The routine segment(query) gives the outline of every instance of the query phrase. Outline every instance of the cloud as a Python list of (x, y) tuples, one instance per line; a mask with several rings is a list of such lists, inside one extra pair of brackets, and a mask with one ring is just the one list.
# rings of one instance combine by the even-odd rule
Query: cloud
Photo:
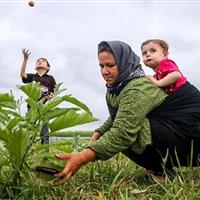
[[(105, 120), (108, 114), (105, 102), (105, 84), (100, 74), (97, 57), (97, 44), (103, 40), (121, 40), (130, 44), (135, 52), (140, 55), (140, 46), (143, 41), (150, 38), (161, 38), (167, 40), (170, 46), (170, 57), (175, 60), (185, 75), (193, 83), (200, 88), (198, 67), (199, 63), (200, 47), (199, 42), (200, 38), (199, 31), (200, 4), (196, 3), (170, 2), (155, 2), (151, 1), (118, 3), (114, 2), (106, 3), (74, 3), (61, 3), (51, 2), (49, 3), (39, 2), (32, 8), (28, 6), (26, 1), (18, 3), (0, 3), (0, 59), (1, 63), (0, 72), (1, 76), (0, 83), (0, 91), (4, 92), (12, 89), (17, 96), (21, 96), (16, 87), (17, 84), (22, 84), (19, 75), (22, 59), (21, 48), (27, 48), (32, 52), (27, 67), (27, 72), (34, 72), (35, 61), (39, 57), (46, 57), (49, 61), (51, 65), (50, 73), (55, 77), (57, 82), (62, 82), (67, 91), (88, 105), (94, 114), (101, 121), (91, 127), (97, 126)], [(145, 67), (143, 68), (148, 72), (151, 72)]]

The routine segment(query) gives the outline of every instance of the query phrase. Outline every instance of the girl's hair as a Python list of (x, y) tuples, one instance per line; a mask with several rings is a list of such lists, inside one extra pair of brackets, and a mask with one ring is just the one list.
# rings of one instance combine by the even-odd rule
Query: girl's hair
[(108, 52), (113, 54), (113, 52), (111, 48), (108, 44), (107, 42), (103, 41), (99, 43), (98, 46), (98, 54), (102, 53), (103, 52)]
[(42, 58), (38, 58), (36, 61), (36, 64), (38, 60), (41, 59), (45, 60), (47, 64), (47, 65), (49, 68), (46, 72), (47, 74), (49, 72), (50, 68), (50, 64), (46, 58), (40, 57)]
[(40, 59), (42, 59), (46, 61), (47, 63), (47, 65), (50, 69), (50, 64), (46, 58), (40, 57), (42, 58), (38, 58), (36, 61), (36, 62)]
[(150, 43), (151, 42), (158, 44), (166, 51), (168, 52), (169, 46), (167, 42), (163, 40), (159, 39), (150, 39), (145, 41), (144, 41), (141, 46), (141, 50), (142, 48), (142, 47)]

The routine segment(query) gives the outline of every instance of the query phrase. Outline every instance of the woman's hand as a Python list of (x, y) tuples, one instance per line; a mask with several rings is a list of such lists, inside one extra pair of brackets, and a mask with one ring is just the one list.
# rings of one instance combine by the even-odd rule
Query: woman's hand
[(24, 56), (24, 60), (28, 60), (29, 56), (31, 53), (30, 51), (26, 49), (22, 49), (22, 52)]
[(69, 179), (84, 165), (91, 161), (94, 161), (96, 156), (94, 151), (92, 149), (88, 148), (78, 153), (64, 153), (56, 154), (56, 156), (58, 159), (65, 160), (67, 161), (65, 166), (63, 170), (59, 173), (55, 175), (58, 177), (59, 177), (55, 182), (55, 184), (62, 184)]
[(101, 136), (100, 133), (96, 132), (95, 131), (91, 137), (90, 141), (93, 142), (97, 141)]

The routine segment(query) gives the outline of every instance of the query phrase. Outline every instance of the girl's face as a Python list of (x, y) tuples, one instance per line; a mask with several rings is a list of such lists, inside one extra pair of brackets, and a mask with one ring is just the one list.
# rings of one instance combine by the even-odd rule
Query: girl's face
[(98, 57), (99, 61), (99, 65), (101, 69), (101, 73), (108, 86), (112, 86), (116, 81), (118, 77), (118, 70), (116, 62), (112, 53), (108, 52), (102, 52), (100, 53), (99, 53)]
[(37, 59), (36, 64), (36, 70), (38, 70), (40, 68), (47, 70), (45, 71), (49, 70), (49, 67), (46, 59), (42, 58), (38, 58), (40, 59)]
[(159, 65), (160, 61), (168, 58), (168, 52), (162, 48), (159, 44), (152, 42), (151, 42), (147, 44), (142, 47), (142, 56), (144, 64), (149, 67), (153, 69), (156, 69)]

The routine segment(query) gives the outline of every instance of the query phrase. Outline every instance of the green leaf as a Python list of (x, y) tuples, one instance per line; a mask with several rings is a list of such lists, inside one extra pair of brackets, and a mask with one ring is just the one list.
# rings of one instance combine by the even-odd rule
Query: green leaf
[(91, 113), (90, 109), (86, 106), (87, 105), (83, 103), (74, 97), (73, 97), (70, 95), (66, 95), (62, 97), (64, 100), (73, 104), (90, 113)]
[(8, 93), (0, 93), (0, 102), (8, 101), (12, 102), (14, 99), (14, 97)]
[(4, 129), (6, 127), (7, 123), (8, 120), (9, 122), (9, 118), (5, 113), (1, 112), (0, 112), (0, 129)]
[(2, 154), (0, 157), (0, 167), (7, 166), (10, 164), (9, 160), (6, 158), (2, 157)]
[(27, 129), (21, 128), (15, 133), (10, 133), (8, 136), (7, 142), (6, 142), (5, 146), (9, 152), (9, 157), (10, 157), (13, 164), (16, 167), (20, 170), (21, 170), (23, 159), (24, 156), (27, 149), (27, 147), (29, 143), (30, 139)]
[(39, 115), (37, 107), (31, 107), (27, 113), (26, 116), (30, 123), (31, 122), (35, 122), (39, 117)]
[(54, 108), (58, 105), (62, 103), (64, 100), (60, 97), (56, 97), (58, 98), (54, 98), (50, 100), (45, 103), (43, 109), (42, 108), (42, 113), (45, 113), (50, 110)]
[(75, 110), (70, 110), (70, 111), (66, 113), (66, 114), (56, 118), (54, 121), (49, 124), (49, 126), (52, 132), (55, 131), (60, 130), (66, 128), (72, 127), (74, 126), (83, 124), (96, 121), (96, 120), (90, 113), (86, 112), (79, 114), (74, 111)]
[(0, 112), (4, 112), (7, 116), (12, 116), (17, 117), (21, 116), (14, 110), (8, 109), (0, 108)]
[(58, 117), (65, 114), (71, 110), (74, 110), (77, 111), (81, 109), (77, 108), (54, 108), (54, 109), (47, 112), (46, 115), (49, 120), (54, 118), (57, 117)]
[(37, 101), (33, 100), (32, 98), (28, 98), (27, 100), (26, 98), (26, 101), (30, 107), (36, 107), (37, 109), (38, 106)]
[(0, 129), (0, 140), (2, 140), (6, 142), (8, 141), (10, 132), (9, 131), (8, 129)]
[(14, 108), (12, 109), (16, 108), (16, 103), (14, 99), (13, 95), (11, 95), (7, 93), (0, 93), (0, 107)]
[(57, 96), (62, 93), (62, 92), (66, 90), (67, 89), (63, 88), (65, 89), (61, 88), (61, 85), (64, 83), (60, 82), (62, 83), (58, 83), (55, 88), (54, 91), (55, 96)]
[(16, 118), (11, 119), (8, 123), (6, 128), (10, 130), (15, 127), (20, 120), (20, 118), (18, 117), (14, 117)]
[(39, 82), (32, 81), (34, 82), (31, 82), (21, 86), (18, 86), (18, 88), (24, 92), (28, 97), (34, 99), (32, 100), (38, 101), (39, 97), (40, 99), (42, 95), (41, 90), (39, 84)]

